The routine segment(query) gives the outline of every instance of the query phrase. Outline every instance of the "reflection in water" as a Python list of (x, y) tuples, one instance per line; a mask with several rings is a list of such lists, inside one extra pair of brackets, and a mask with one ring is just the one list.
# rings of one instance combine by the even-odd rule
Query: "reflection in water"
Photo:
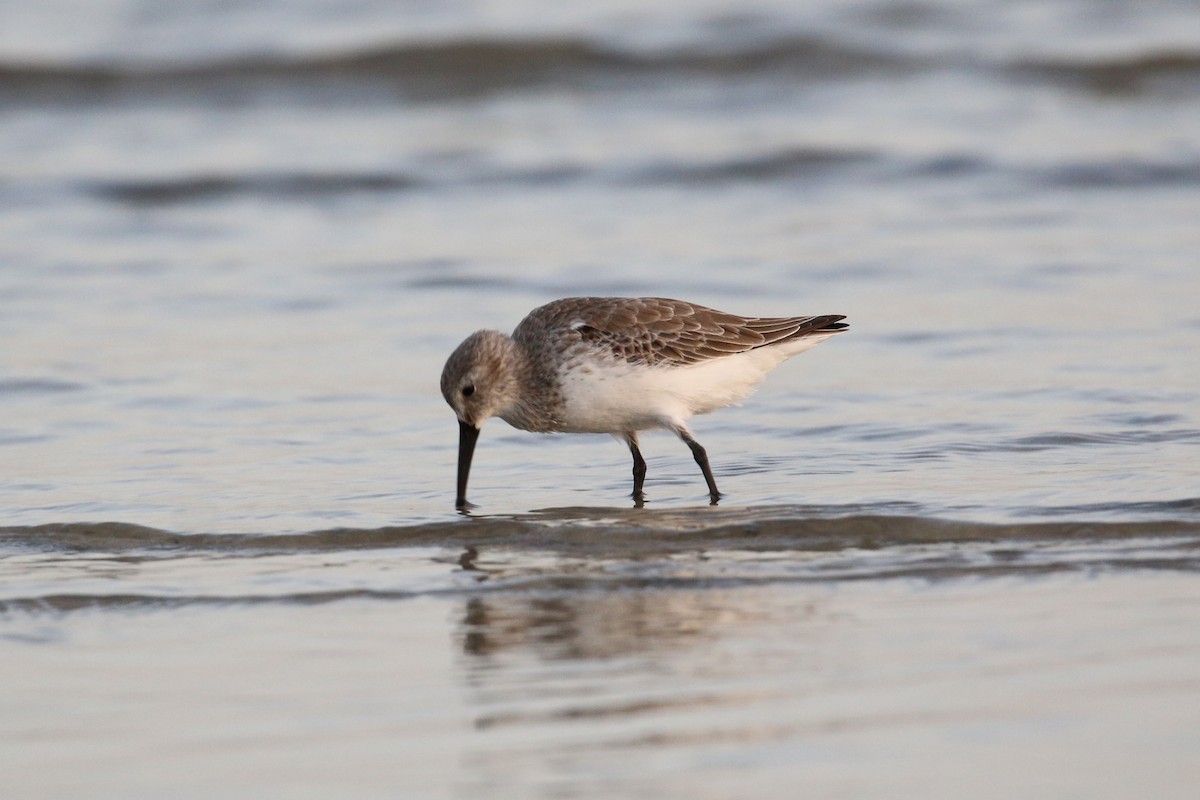
[(467, 600), (462, 627), (462, 649), (469, 656), (486, 657), (508, 651), (547, 660), (602, 659), (642, 654), (666, 648), (676, 648), (692, 644), (708, 635), (719, 614), (712, 602), (715, 598), (703, 598), (708, 604), (698, 604), (695, 593), (672, 591), (617, 591), (596, 593), (476, 597)]
[[(1158, 759), (1194, 738), (1194, 714), (1180, 714), (1180, 701), (1195, 695), (1194, 602), (1192, 576), (1172, 572), (1124, 572), (1097, 582), (1069, 576), (992, 580), (868, 580), (816, 585), (791, 582), (732, 586), (702, 580), (688, 588), (585, 584), (513, 590), (490, 588), (462, 604), (455, 639), (473, 737), (461, 754), (465, 790), (491, 797), (657, 796), (720, 797), (794, 797), (797, 786), (826, 797), (832, 775), (848, 796), (917, 796), (924, 785), (940, 778), (947, 750), (973, 773), (1004, 774), (1015, 750), (1027, 763), (1040, 763), (1050, 751), (1096, 775), (1129, 747)], [(1150, 738), (1132, 743), (1109, 736), (1132, 716)], [(1145, 605), (1179, 610), (1149, 624)]]
[[(483, 789), (523, 784), (534, 775), (545, 786), (539, 795), (620, 789), (628, 754), (687, 752), (688, 748), (731, 747), (785, 740), (796, 732), (776, 711), (792, 692), (792, 675), (805, 676), (801, 682), (821, 681), (840, 670), (828, 656), (828, 632), (837, 622), (818, 598), (827, 596), (826, 588), (788, 587), (785, 619), (774, 619), (781, 606), (758, 602), (764, 587), (718, 587), (699, 582), (688, 589), (623, 585), (485, 592), (465, 600), (456, 636), (462, 655), (461, 670), (478, 739), (465, 755), (464, 770)], [(769, 647), (779, 624), (794, 634), (778, 648)], [(811, 634), (794, 637), (798, 627)]]
[(479, 554), (477, 549), (473, 546), (467, 546), (459, 557), (458, 562), (461, 568), (465, 571), (477, 571), (480, 569), (476, 566), (475, 562)]
[(466, 600), (459, 632), (462, 652), (473, 659), (467, 666), (469, 671), (494, 668), (503, 656), (517, 663), (601, 660), (642, 656), (653, 657), (710, 641), (732, 626), (743, 628), (768, 622), (767, 612), (734, 600), (741, 595), (733, 585), (721, 586), (736, 569), (733, 563), (713, 565), (708, 552), (676, 553), (673, 557), (636, 560), (627, 563), (594, 556), (574, 557), (563, 554), (494, 550), (482, 555), (478, 546), (466, 546), (457, 563), (494, 591), (471, 595)]
[[(746, 601), (762, 587), (721, 588), (700, 582), (688, 589), (648, 586), (586, 584), (574, 587), (489, 592), (471, 596), (464, 603), (457, 635), (467, 682), (478, 694), (476, 698), (483, 713), (480, 726), (521, 720), (490, 706), (498, 697), (512, 702), (516, 693), (543, 700), (550, 695), (563, 697), (569, 706), (555, 711), (542, 707), (529, 718), (596, 716), (624, 710), (629, 713), (663, 705), (616, 689), (608, 680), (646, 669), (660, 675), (728, 650), (720, 662), (735, 673), (753, 674), (755, 670), (739, 663), (741, 641), (771, 639), (769, 630), (779, 609)], [(806, 588), (792, 592), (795, 602), (785, 615), (789, 626), (827, 623), (831, 617), (818, 600), (827, 590)], [(671, 699), (673, 705), (720, 702), (709, 690)], [(818, 636), (813, 636), (811, 654), (819, 653)], [(757, 657), (769, 662), (771, 654), (759, 652)], [(595, 708), (611, 701), (610, 710)], [(511, 578), (512, 567), (503, 571)]]

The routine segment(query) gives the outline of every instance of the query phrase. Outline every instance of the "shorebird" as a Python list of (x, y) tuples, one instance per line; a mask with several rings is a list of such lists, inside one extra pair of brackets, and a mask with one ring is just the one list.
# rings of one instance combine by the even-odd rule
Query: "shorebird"
[(457, 416), (460, 430), (457, 476), (456, 508), (467, 509), (466, 491), (472, 457), (483, 422), (497, 416), (518, 429), (535, 432), (606, 433), (624, 441), (633, 457), (633, 500), (642, 506), (646, 465), (639, 448), (638, 431), (664, 427), (688, 445), (707, 482), (711, 504), (716, 505), (720, 496), (705, 449), (695, 440), (687, 424), (690, 417), (742, 402), (779, 363), (848, 328), (842, 315), (779, 317), (743, 317), (683, 301), (661, 298), (573, 297), (554, 301), (531, 311), (510, 336), (495, 330), (480, 330), (467, 337), (450, 356), (441, 375), (441, 392)]

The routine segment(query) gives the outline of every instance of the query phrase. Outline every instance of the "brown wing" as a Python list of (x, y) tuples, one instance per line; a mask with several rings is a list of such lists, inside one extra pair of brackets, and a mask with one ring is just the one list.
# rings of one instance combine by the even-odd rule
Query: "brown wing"
[(632, 363), (686, 365), (738, 353), (790, 339), (822, 333), (833, 333), (848, 327), (839, 315), (774, 318), (748, 318), (681, 301), (662, 298), (598, 298), (586, 297), (558, 300), (534, 310), (518, 327), (513, 336), (519, 340), (552, 331)]

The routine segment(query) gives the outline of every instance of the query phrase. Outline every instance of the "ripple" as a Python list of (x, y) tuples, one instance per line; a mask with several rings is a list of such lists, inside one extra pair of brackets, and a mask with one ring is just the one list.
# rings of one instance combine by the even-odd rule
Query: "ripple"
[[(121, 524), (48, 526), (0, 531), (0, 544), (8, 537), (54, 543), (55, 549), (22, 548), (0, 599), (0, 614), (58, 614), (92, 609), (121, 611), (168, 610), (191, 606), (309, 605), (358, 600), (394, 602), (420, 597), (536, 597), (732, 589), (783, 584), (915, 580), (923, 582), (1122, 571), (1200, 572), (1200, 520), (1127, 523), (1064, 521), (991, 525), (901, 516), (775, 517), (748, 508), (719, 515), (725, 521), (704, 523), (705, 514), (658, 514), (636, 525), (628, 522), (632, 515), (596, 509), (565, 508), (512, 517), (400, 528), (319, 531), (295, 536), (181, 535)], [(29, 576), (45, 568), (57, 577), (50, 583)]]
[(135, 206), (173, 204), (220, 199), (236, 195), (251, 195), (271, 198), (292, 197), (306, 199), (334, 195), (406, 191), (422, 184), (420, 180), (404, 175), (380, 173), (286, 173), (251, 175), (198, 175), (146, 180), (111, 181), (91, 184), (89, 190), (102, 197)]
[(0, 380), (0, 397), (7, 395), (34, 395), (57, 394), (82, 391), (88, 388), (86, 384), (71, 381), (43, 378), (9, 378)]
[(649, 52), (589, 38), (484, 37), (402, 42), (360, 47), (337, 52), (303, 54), (241, 55), (186, 64), (113, 60), (97, 63), (36, 63), (11, 60), (0, 64), (0, 95), (34, 101), (94, 103), (113, 96), (152, 98), (167, 95), (226, 104), (251, 92), (300, 90), (307, 96), (336, 90), (344, 103), (349, 89), (364, 89), (412, 99), (438, 100), (471, 99), (506, 90), (548, 86), (586, 89), (611, 79), (676, 81), (682, 77), (734, 78), (772, 73), (820, 80), (874, 72), (894, 72), (918, 67), (919, 59), (866, 44), (850, 44), (825, 36), (793, 35), (743, 42), (734, 47), (703, 41), (665, 51)]
[(1011, 67), (1014, 75), (1023, 78), (1034, 78), (1102, 94), (1128, 94), (1150, 90), (1165, 80), (1185, 78), (1193, 80), (1200, 79), (1200, 53), (1193, 51), (1163, 49), (1130, 56), (1116, 55), (1094, 57), (1025, 59), (1015, 61)]
[[(1089, 538), (1200, 534), (1200, 523), (1190, 519), (1129, 521), (1067, 520), (1055, 522), (982, 523), (921, 516), (862, 513), (859, 507), (766, 506), (749, 508), (710, 508), (683, 510), (560, 508), (515, 515), (461, 517), (451, 521), (366, 529), (340, 528), (291, 534), (178, 533), (122, 522), (49, 524), (34, 526), (0, 527), (0, 544), (23, 547), (117, 552), (163, 548), (207, 552), (287, 552), (406, 547), (486, 545), (601, 553), (661, 552), (689, 548), (831, 551), (924, 543), (1067, 540), (1083, 536)], [(1194, 511), (1197, 500), (1187, 499), (1161, 504), (1113, 505), (1143, 512)]]

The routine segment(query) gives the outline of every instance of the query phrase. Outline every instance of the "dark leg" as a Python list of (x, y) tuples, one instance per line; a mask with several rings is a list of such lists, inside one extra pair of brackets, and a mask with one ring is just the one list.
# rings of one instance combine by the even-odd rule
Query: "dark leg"
[(643, 488), (647, 467), (639, 448), (636, 432), (628, 432), (623, 435), (633, 457), (633, 472), (634, 486), (632, 496), (637, 507), (641, 507), (644, 502)]
[(720, 494), (717, 488), (705, 449), (696, 441), (686, 429), (679, 429), (677, 432), (680, 437), (690, 448), (697, 463), (700, 467), (709, 488), (711, 505), (717, 505), (720, 498)]

